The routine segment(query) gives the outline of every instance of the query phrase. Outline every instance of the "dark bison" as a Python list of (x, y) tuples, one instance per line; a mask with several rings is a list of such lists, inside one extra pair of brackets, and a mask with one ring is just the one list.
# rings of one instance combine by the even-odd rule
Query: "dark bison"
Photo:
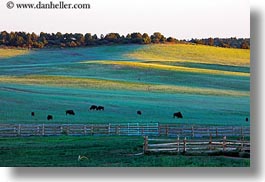
[(247, 123), (249, 120), (247, 116), (245, 120)]
[(141, 116), (142, 112), (138, 110), (137, 113), (139, 116), (140, 114)]
[(183, 116), (181, 112), (177, 112), (173, 114), (173, 118), (177, 117), (178, 118), (183, 118)]
[(75, 115), (74, 111), (72, 110), (66, 110), (66, 116), (67, 114), (71, 115)]
[(31, 112), (31, 116), (35, 116), (35, 113), (33, 112)]
[(90, 110), (96, 110), (97, 108), (97, 106), (95, 105), (91, 105)]
[(103, 110), (104, 112), (104, 107), (102, 106), (98, 106), (96, 110), (100, 110), (98, 111)]
[(53, 118), (53, 116), (52, 115), (48, 115), (47, 118), (47, 120), (52, 120)]

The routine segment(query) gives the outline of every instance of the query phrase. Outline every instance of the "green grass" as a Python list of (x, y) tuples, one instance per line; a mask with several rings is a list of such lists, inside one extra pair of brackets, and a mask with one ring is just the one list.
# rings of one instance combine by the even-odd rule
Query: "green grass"
[[(249, 115), (249, 97), (200, 95), (190, 94), (180, 94), (157, 92), (101, 89), (81, 88), (56, 86), (38, 85), (12, 84), (0, 83), (0, 93), (1, 97), (0, 104), (2, 108), (0, 112), (0, 123), (59, 123), (63, 124), (68, 123), (120, 123), (148, 123), (152, 122), (185, 124), (214, 125), (225, 125), (232, 126), (237, 125), (249, 126), (250, 122), (245, 122), (245, 117)], [(93, 104), (105, 106), (105, 112), (95, 112), (87, 110)], [(180, 120), (172, 118), (172, 114), (178, 110), (182, 111), (184, 118)], [(65, 110), (72, 109), (76, 112), (76, 116), (65, 116)], [(51, 113), (55, 118), (51, 121), (47, 121), (46, 116)], [(140, 116), (136, 114), (136, 110), (140, 110), (144, 113)], [(31, 117), (31, 111), (35, 111), (35, 117)]]
[(227, 65), (240, 66), (250, 66), (250, 50), (238, 49), (228, 48), (224, 48), (209, 46), (202, 45), (182, 44), (160, 44), (158, 45), (152, 45), (146, 46), (141, 49), (139, 49), (134, 52), (126, 54), (128, 57), (143, 60), (163, 61), (184, 62), (202, 63), (213, 64)]
[(29, 53), (29, 51), (25, 49), (0, 49), (0, 58), (8, 58), (17, 56), (27, 54)]
[[(45, 166), (49, 167), (62, 166), (68, 167), (72, 166), (81, 167), (93, 167), (97, 166), (106, 167), (229, 167), (250, 167), (250, 159), (240, 159), (228, 158), (220, 156), (190, 156), (157, 154), (155, 155), (134, 155), (142, 152), (143, 137), (128, 137), (114, 136), (110, 137), (100, 136), (86, 136), (82, 137), (62, 136), (60, 137), (38, 137), (16, 138), (0, 138), (0, 166), (40, 166), (38, 167)], [(78, 155), (87, 156), (87, 160), (78, 161)]]
[(249, 77), (250, 75), (251, 74), (247, 73), (228, 71), (218, 70), (210, 69), (194, 68), (181, 66), (177, 66), (158, 64), (161, 62), (151, 63), (132, 62), (126, 61), (107, 61), (102, 60), (98, 61), (85, 61), (81, 63), (96, 63), (101, 64), (116, 65), (132, 67), (137, 68), (157, 69), (161, 70), (172, 71), (180, 72), (197, 73), (203, 74), (220, 75), (240, 76), (242, 76)]
[[(245, 118), (249, 116), (249, 88), (250, 76), (249, 69), (250, 65), (249, 50), (230, 49), (196, 45), (178, 45), (120, 46), (107, 46), (88, 48), (64, 49), (46, 49), (33, 51), (19, 50), (0, 50), (0, 103), (1, 107), (0, 118), (0, 123), (83, 123), (148, 123), (153, 122), (186, 124), (240, 126), (249, 126), (250, 122), (245, 122)], [(142, 151), (143, 138), (139, 137), (105, 137), (93, 136), (77, 137), (64, 136), (58, 137), (0, 138), (0, 166), (7, 166), (133, 166), (183, 166), (187, 167), (236, 166), (250, 166), (250, 159), (236, 159), (223, 157), (168, 155), (133, 155)], [(105, 106), (105, 112), (88, 111), (88, 108), (93, 104)], [(181, 111), (185, 117), (181, 120), (172, 118), (172, 113)], [(76, 116), (65, 116), (65, 110), (72, 109), (76, 112)], [(78, 155), (87, 156), (88, 160), (78, 161)], [(50, 121), (46, 119), (48, 114), (54, 115), (54, 120)], [(144, 113), (140, 116), (136, 114), (137, 109)], [(35, 118), (30, 115), (31, 111), (35, 111)], [(81, 64), (85, 61), (90, 61), (91, 64)], [(15, 56), (24, 54), (24, 56)]]
[(119, 81), (101, 79), (87, 78), (83, 78), (63, 76), (36, 75), (27, 75), (29, 76), (13, 77), (6, 77), (0, 76), (0, 83), (15, 83), (20, 84), (39, 85), (43, 85), (63, 87), (86, 88), (116, 90), (122, 90), (143, 91), (152, 92), (175, 93), (197, 94), (201, 95), (210, 95), (233, 96), (249, 96), (249, 92), (245, 91), (241, 91), (227, 90), (207, 88), (180, 86), (156, 84), (150, 84), (137, 82)]

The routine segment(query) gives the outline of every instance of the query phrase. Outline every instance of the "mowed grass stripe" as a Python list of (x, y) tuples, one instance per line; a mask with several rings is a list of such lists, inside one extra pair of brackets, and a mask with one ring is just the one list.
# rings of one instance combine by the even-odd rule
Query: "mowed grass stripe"
[(104, 60), (100, 61), (85, 61), (80, 63), (94, 63), (103, 64), (114, 65), (127, 66), (131, 67), (140, 68), (155, 69), (171, 71), (182, 72), (186, 72), (204, 74), (222, 75), (237, 76), (241, 76), (248, 77), (251, 75), (248, 73), (238, 72), (226, 71), (210, 69), (194, 68), (179, 66), (164, 65), (160, 64), (152, 63), (136, 62), (124, 61), (107, 61)]
[(28, 54), (29, 52), (28, 50), (24, 49), (0, 49), (0, 58), (6, 58), (13, 57), (21, 55)]
[(211, 64), (227, 65), (238, 66), (245, 66), (250, 67), (250, 49), (243, 49), (225, 48), (210, 46), (201, 45), (183, 44), (160, 44), (158, 45), (149, 45), (135, 51), (126, 55), (129, 56), (127, 57), (142, 60), (163, 61), (186, 62), (202, 63)]
[(152, 92), (175, 93), (197, 94), (201, 95), (209, 95), (232, 96), (249, 96), (249, 92), (229, 90), (215, 89), (209, 88), (189, 87), (185, 86), (165, 85), (154, 84), (134, 82), (120, 81), (109, 80), (89, 78), (81, 78), (61, 76), (35, 75), (28, 75), (30, 76), (17, 77), (19, 76), (9, 77), (4, 76), (0, 77), (0, 83), (14, 83), (18, 84), (39, 85), (45, 85), (59, 87), (83, 88), (101, 89), (116, 90), (122, 90), (141, 91)]

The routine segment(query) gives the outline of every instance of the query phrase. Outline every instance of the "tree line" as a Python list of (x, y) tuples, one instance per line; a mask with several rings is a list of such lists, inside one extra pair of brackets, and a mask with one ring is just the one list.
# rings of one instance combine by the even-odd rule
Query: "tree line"
[(181, 43), (191, 43), (223, 47), (228, 47), (248, 49), (250, 48), (250, 39), (243, 39), (231, 38), (227, 39), (215, 38), (201, 39), (181, 40), (171, 37), (166, 37), (159, 32), (155, 32), (150, 36), (146, 33), (140, 34), (142, 33), (136, 32), (132, 33), (125, 36), (118, 33), (109, 33), (105, 35), (101, 34), (99, 38), (96, 34), (86, 33), (87, 34), (76, 33), (67, 33), (63, 34), (59, 32), (55, 33), (47, 33), (41, 32), (38, 36), (36, 33), (16, 32), (10, 32), (2, 31), (0, 34), (0, 46), (3, 47), (7, 46), (8, 47), (34, 48), (57, 47), (83, 47), (87, 46), (110, 45), (135, 44), (148, 44)]
[(239, 39), (235, 37), (230, 37), (232, 38), (217, 38), (199, 39), (191, 39), (189, 42), (197, 44), (207, 45), (211, 46), (215, 46), (229, 48), (237, 48), (246, 49), (250, 49), (250, 39), (248, 38), (239, 38)]

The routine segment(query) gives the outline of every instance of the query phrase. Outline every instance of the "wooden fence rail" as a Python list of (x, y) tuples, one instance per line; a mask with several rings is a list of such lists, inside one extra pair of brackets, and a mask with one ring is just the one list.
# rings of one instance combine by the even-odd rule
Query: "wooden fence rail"
[(250, 135), (250, 127), (232, 126), (208, 126), (194, 126), (171, 124), (145, 123), (109, 123), (107, 124), (0, 124), (0, 137), (25, 136), (36, 136), (77, 135), (115, 135), (138, 136), (162, 136), (175, 137), (179, 136), (184, 137), (193, 137), (197, 138), (204, 137), (208, 137), (211, 135), (216, 137), (225, 136), (239, 136), (241, 137)]
[(250, 142), (245, 140), (244, 141), (244, 137), (238, 140), (227, 140), (226, 136), (220, 139), (212, 139), (212, 137), (210, 134), (209, 140), (192, 139), (188, 139), (185, 137), (181, 139), (180, 139), (179, 135), (176, 139), (169, 138), (171, 139), (162, 139), (160, 138), (156, 139), (147, 137), (149, 136), (144, 136), (143, 152), (145, 153), (156, 152), (178, 152), (176, 153), (183, 152), (181, 153), (190, 152), (198, 152), (202, 153), (206, 152), (217, 151), (227, 152), (232, 151), (242, 151), (250, 153)]

